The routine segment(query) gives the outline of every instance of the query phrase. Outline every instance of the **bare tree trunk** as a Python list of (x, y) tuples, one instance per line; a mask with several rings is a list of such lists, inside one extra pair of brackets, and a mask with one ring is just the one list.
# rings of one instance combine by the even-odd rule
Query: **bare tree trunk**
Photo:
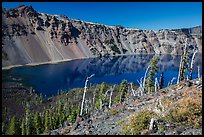
[(110, 89), (110, 93), (109, 104), (109, 108), (111, 108), (112, 99), (112, 95), (115, 87), (115, 85)]
[(101, 98), (100, 101), (100, 111), (102, 108), (102, 104), (103, 106), (102, 100)]
[[(105, 94), (103, 95), (103, 99), (101, 96), (100, 103), (100, 108), (101, 110), (105, 102), (105, 99), (109, 90), (107, 90)], [(104, 103), (103, 104), (103, 102), (104, 102)]]
[(185, 70), (184, 66), (186, 65), (187, 61), (186, 62), (187, 54), (187, 39), (186, 37), (184, 51), (183, 56), (181, 56), (181, 60), (179, 69), (179, 73), (177, 81), (177, 84), (184, 79), (181, 78), (183, 78), (184, 72), (184, 68)]
[(197, 50), (195, 50), (192, 57), (190, 69), (190, 76), (189, 77), (191, 81), (192, 78), (192, 74), (194, 62), (195, 58), (195, 54), (197, 53)]
[(182, 64), (183, 58), (183, 56), (181, 56), (180, 64), (179, 69), (177, 81), (177, 85), (180, 81), (180, 73)]
[(175, 79), (177, 78), (173, 77), (170, 83), (170, 85), (172, 85), (174, 80)]
[(200, 78), (200, 66), (198, 66), (198, 78)]
[(139, 83), (138, 79), (137, 82), (138, 82), (140, 86), (138, 90), (140, 91), (141, 96), (143, 96), (144, 89), (142, 83), (141, 78)]
[(161, 103), (161, 99), (156, 99), (156, 102), (155, 107), (153, 111), (159, 115), (164, 116), (165, 109), (163, 105)]
[(94, 90), (93, 94), (92, 105), (92, 109), (94, 113), (95, 100), (95, 96), (96, 90)]
[(132, 83), (130, 83), (131, 87), (131, 89), (133, 96), (136, 96), (135, 91), (133, 88)]
[[(148, 71), (151, 66), (152, 65), (149, 65), (146, 70), (144, 77), (142, 87), (143, 85), (143, 89), (145, 86), (145, 84), (146, 76)], [(144, 89), (144, 90), (145, 90), (146, 89)]]
[(154, 129), (156, 125), (155, 126), (156, 122), (154, 118), (151, 118), (149, 129), (150, 130), (154, 130)]
[(95, 75), (96, 74), (92, 74), (92, 75), (86, 78), (84, 89), (83, 98), (82, 97), (81, 107), (80, 116), (82, 116), (84, 104), (86, 91), (87, 89), (87, 84), (89, 79)]
[(89, 102), (86, 98), (85, 103), (85, 111), (87, 115), (88, 112), (88, 104)]
[(154, 84), (155, 88), (155, 92), (157, 92), (157, 87), (158, 89), (159, 85), (157, 78), (155, 78), (155, 86)]

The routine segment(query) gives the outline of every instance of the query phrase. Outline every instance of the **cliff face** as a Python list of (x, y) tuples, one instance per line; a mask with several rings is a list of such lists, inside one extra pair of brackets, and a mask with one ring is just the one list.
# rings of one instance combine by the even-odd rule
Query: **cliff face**
[(31, 6), (29, 7), (23, 5), (13, 9), (2, 9), (2, 65), (5, 66), (32, 63), (40, 63), (50, 61), (59, 61), (68, 59), (90, 57), (95, 57), (107, 55), (130, 54), (136, 53), (177, 54), (182, 54), (186, 38), (188, 38), (189, 51), (191, 52), (195, 49), (202, 51), (202, 27), (191, 28), (190, 33), (186, 33), (185, 29), (183, 30), (161, 30), (157, 31), (147, 30), (130, 29), (119, 26), (109, 26), (77, 20), (71, 19), (62, 15), (51, 15), (35, 11)]

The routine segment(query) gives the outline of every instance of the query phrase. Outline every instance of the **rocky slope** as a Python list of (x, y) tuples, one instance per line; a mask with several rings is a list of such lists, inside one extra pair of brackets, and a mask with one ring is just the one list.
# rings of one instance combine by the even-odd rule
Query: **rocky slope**
[[(198, 78), (190, 81), (183, 81), (180, 83), (160, 90), (156, 93), (147, 94), (143, 96), (138, 97), (129, 97), (123, 104), (119, 105), (113, 105), (111, 109), (104, 109), (94, 114), (90, 117), (79, 117), (74, 124), (70, 123), (71, 122), (66, 121), (62, 124), (60, 128), (53, 130), (50, 132), (44, 134), (55, 135), (118, 135), (125, 134), (121, 132), (124, 124), (135, 114), (147, 109), (151, 111), (156, 112), (155, 108), (157, 105), (158, 99), (161, 100), (161, 104), (164, 108), (161, 113), (166, 113), (163, 115), (167, 115), (172, 112), (168, 110), (171, 106), (176, 106), (178, 102), (181, 102), (189, 99), (190, 97), (192, 102), (198, 101), (200, 108), (202, 104), (201, 102), (202, 98), (202, 78)], [(158, 128), (152, 132), (144, 132), (148, 130), (143, 129), (139, 134), (162, 135), (202, 135), (202, 125), (196, 128), (190, 127), (194, 124), (192, 123), (188, 126), (181, 126), (177, 123), (175, 121), (171, 124), (166, 121), (158, 120), (156, 121)], [(185, 108), (184, 106), (181, 108), (177, 108), (183, 112), (183, 115), (185, 115)], [(162, 119), (161, 117), (159, 112), (156, 113)], [(202, 119), (202, 116), (198, 118)]]
[(202, 31), (201, 27), (192, 28), (186, 34), (186, 29), (182, 30), (161, 30), (157, 31), (149, 30), (144, 30), (125, 28), (121, 26), (110, 26), (77, 20), (69, 18), (63, 15), (52, 15), (36, 12), (31, 6), (30, 7), (22, 5), (14, 9), (2, 9), (2, 65), (6, 66), (33, 63), (51, 62), (67, 60), (68, 59), (91, 57), (110, 55), (141, 53), (146, 53), (167, 54), (165, 53), (174, 54), (182, 54), (183, 49), (185, 42), (185, 38), (188, 38), (188, 45), (190, 53), (194, 49), (202, 50)]

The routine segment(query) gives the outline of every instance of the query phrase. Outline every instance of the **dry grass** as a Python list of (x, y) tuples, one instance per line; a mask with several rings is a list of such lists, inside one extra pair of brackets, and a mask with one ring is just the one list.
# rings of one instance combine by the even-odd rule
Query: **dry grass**
[(141, 132), (142, 131), (149, 128), (149, 125), (151, 118), (156, 117), (156, 114), (150, 111), (146, 110), (145, 110), (134, 114), (134, 115), (130, 117), (128, 121), (124, 124), (123, 125), (121, 129), (121, 134), (126, 135), (139, 135)]

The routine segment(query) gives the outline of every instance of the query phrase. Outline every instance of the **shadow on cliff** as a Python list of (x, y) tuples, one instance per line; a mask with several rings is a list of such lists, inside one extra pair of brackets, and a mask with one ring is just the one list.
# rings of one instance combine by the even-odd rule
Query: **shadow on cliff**
[(81, 33), (76, 27), (72, 26), (71, 31), (72, 36), (73, 36), (76, 43), (77, 43), (77, 38), (79, 38), (79, 36)]

